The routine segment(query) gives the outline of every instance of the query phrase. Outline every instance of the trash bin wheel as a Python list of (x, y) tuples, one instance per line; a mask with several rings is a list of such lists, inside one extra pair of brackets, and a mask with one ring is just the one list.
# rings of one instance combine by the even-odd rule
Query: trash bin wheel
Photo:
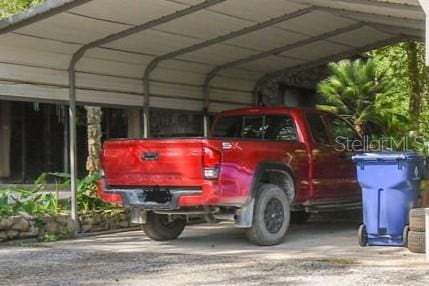
[(414, 208), (416, 209), (411, 209), (409, 213), (409, 222), (410, 230), (413, 231), (420, 232), (424, 232), (425, 230), (425, 209), (423, 208)]
[(367, 234), (365, 225), (360, 225), (358, 232), (359, 245), (362, 247), (363, 247), (367, 246), (368, 240), (368, 236)]
[(403, 230), (403, 237), (404, 247), (408, 247), (408, 234), (410, 229), (408, 225), (406, 225)]
[(421, 232), (409, 231), (408, 236), (408, 248), (410, 252), (419, 253), (425, 253), (425, 232)]

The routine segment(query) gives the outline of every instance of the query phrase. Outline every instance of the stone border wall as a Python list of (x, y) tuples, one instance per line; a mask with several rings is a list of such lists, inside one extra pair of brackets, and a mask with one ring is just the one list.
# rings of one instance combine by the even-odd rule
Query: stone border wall
[[(58, 237), (68, 237), (72, 235), (73, 231), (73, 224), (69, 214), (56, 214), (37, 217), (21, 215), (0, 218), (0, 242), (17, 239), (38, 238), (42, 238), (46, 235), (54, 235)], [(79, 217), (81, 233), (87, 233), (112, 230), (117, 230), (130, 227), (130, 218), (128, 212), (114, 210), (116, 211), (103, 211), (86, 214)]]

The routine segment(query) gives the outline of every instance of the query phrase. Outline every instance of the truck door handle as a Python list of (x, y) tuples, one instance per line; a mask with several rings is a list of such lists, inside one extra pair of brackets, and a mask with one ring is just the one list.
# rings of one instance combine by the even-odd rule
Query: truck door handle
[(144, 152), (142, 156), (142, 159), (145, 160), (150, 161), (159, 160), (159, 153), (157, 152)]

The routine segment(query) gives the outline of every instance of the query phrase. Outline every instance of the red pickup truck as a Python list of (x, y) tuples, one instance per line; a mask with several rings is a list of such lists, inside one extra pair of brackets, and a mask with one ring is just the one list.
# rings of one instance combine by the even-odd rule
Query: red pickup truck
[(350, 153), (339, 139), (360, 140), (359, 136), (348, 122), (333, 114), (313, 109), (291, 108), (249, 108), (223, 112), (215, 118), (210, 138), (144, 139), (140, 140), (122, 139), (105, 141), (102, 154), (103, 178), (99, 184), (98, 194), (104, 201), (122, 204), (131, 210), (133, 222), (143, 224), (144, 231), (151, 238), (157, 240), (168, 240), (177, 238), (183, 231), (188, 220), (196, 216), (204, 217), (207, 221), (232, 220), (237, 227), (246, 228), (247, 239), (258, 245), (273, 245), (282, 241), (291, 223), (304, 223), (312, 212), (336, 208), (351, 208), (359, 206), (361, 197)]

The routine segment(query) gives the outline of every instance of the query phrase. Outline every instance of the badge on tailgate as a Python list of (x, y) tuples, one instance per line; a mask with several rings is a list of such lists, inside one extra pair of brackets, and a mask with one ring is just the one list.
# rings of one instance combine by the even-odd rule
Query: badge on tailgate
[(143, 160), (152, 161), (159, 160), (159, 153), (157, 152), (144, 152), (141, 157), (142, 157)]

